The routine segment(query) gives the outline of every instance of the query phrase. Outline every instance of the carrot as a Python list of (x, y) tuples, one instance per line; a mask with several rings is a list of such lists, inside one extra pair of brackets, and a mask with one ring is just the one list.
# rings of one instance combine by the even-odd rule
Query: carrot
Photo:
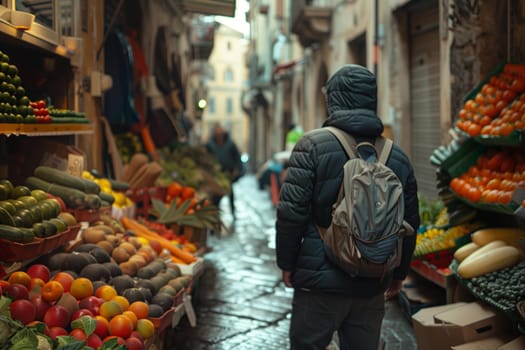
[(185, 262), (181, 260), (174, 256), (171, 256), (171, 260), (173, 263), (186, 264)]
[(132, 219), (124, 216), (121, 220), (125, 228), (134, 231), (135, 235), (145, 238), (149, 240), (157, 240), (163, 249), (167, 249), (171, 254), (171, 255), (187, 264), (191, 264), (191, 263), (196, 261), (196, 257), (193, 255), (180, 249), (174, 245), (168, 240), (156, 233), (148, 229), (147, 227)]

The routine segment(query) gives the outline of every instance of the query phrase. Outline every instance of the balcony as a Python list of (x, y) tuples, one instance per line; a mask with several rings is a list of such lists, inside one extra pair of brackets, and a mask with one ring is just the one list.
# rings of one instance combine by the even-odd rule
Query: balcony
[(206, 15), (219, 15), (223, 16), (234, 17), (235, 13), (235, 0), (170, 0), (174, 4), (184, 12), (187, 13), (194, 13)]
[(206, 21), (201, 18), (203, 17), (197, 17), (192, 19), (190, 27), (190, 34), (191, 56), (193, 60), (203, 60), (207, 61), (210, 56), (214, 46), (214, 41), (216, 22), (212, 21)]
[(333, 8), (330, 6), (311, 5), (312, 1), (302, 0), (294, 0), (292, 4), (292, 32), (297, 35), (302, 46), (307, 47), (315, 43), (325, 40), (330, 33), (331, 27), (331, 17)]

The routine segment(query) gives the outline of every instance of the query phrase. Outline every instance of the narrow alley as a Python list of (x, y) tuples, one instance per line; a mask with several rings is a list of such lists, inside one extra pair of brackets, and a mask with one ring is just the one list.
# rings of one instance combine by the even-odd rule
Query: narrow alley
[[(237, 219), (231, 233), (223, 233), (220, 237), (214, 234), (208, 238), (209, 246), (212, 250), (205, 255), (206, 268), (197, 285), (193, 296), (198, 327), (191, 327), (186, 316), (166, 337), (166, 349), (216, 350), (237, 349), (288, 349), (288, 331), (293, 291), (285, 287), (281, 280), (281, 274), (275, 262), (274, 236), (275, 210), (271, 203), (268, 191), (259, 190), (254, 177), (249, 175), (242, 178), (235, 186)], [(409, 350), (418, 348), (410, 325), (403, 315), (396, 301), (389, 301), (386, 305), (386, 316), (383, 324), (381, 349), (396, 349)], [(232, 219), (228, 205), (221, 205), (226, 225), (231, 225)], [(328, 349), (339, 349), (335, 338)]]

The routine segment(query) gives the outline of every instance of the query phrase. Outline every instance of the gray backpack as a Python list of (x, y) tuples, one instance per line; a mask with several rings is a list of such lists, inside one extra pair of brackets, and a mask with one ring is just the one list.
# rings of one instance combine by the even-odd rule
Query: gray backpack
[[(404, 207), (403, 188), (399, 179), (393, 171), (385, 165), (393, 145), (392, 141), (381, 137), (377, 138), (375, 144), (364, 142), (357, 144), (352, 136), (337, 128), (327, 127), (326, 129), (336, 136), (343, 147), (349, 158), (344, 167), (344, 174), (338, 197), (332, 208), (332, 221), (328, 228), (318, 227), (329, 260), (354, 277), (382, 278), (400, 265), (401, 257), (403, 236), (415, 233), (413, 229), (404, 219)], [(369, 158), (363, 159), (358, 151), (362, 147), (369, 147), (374, 150)]]

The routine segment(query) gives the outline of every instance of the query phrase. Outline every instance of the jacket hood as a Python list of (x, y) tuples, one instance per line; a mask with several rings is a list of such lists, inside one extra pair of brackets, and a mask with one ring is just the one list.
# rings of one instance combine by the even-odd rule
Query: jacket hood
[(355, 64), (348, 64), (339, 69), (328, 81), (326, 87), (328, 118), (323, 126), (334, 126), (356, 135), (369, 136), (379, 136), (383, 131), (383, 125), (376, 113), (377, 107), (377, 88), (375, 76), (366, 68)]

